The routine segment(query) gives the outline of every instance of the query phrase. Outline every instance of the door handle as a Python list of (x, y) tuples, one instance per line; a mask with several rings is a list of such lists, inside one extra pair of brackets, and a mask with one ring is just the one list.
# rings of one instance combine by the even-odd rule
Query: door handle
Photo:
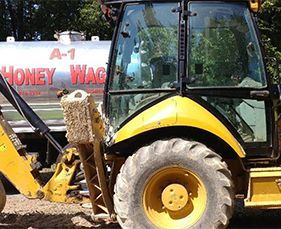
[(267, 90), (263, 90), (261, 91), (250, 91), (250, 97), (252, 98), (259, 99), (268, 98), (270, 94), (271, 93)]

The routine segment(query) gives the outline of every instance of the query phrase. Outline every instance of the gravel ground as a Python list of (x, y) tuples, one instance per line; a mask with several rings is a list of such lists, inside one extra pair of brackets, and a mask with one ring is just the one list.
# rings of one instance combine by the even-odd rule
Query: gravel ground
[[(93, 222), (91, 218), (91, 209), (82, 208), (79, 204), (73, 204), (53, 203), (41, 200), (30, 200), (19, 194), (11, 194), (7, 196), (7, 203), (3, 211), (0, 215), (0, 228), (26, 228), (30, 229), (49, 228), (109, 228), (120, 229), (117, 223)], [(264, 210), (244, 209), (240, 200), (236, 206), (234, 215), (230, 222), (229, 228), (281, 228), (280, 220), (281, 218), (281, 210)]]
[(3, 211), (0, 215), (0, 228), (26, 228), (30, 229), (49, 228), (116, 228), (114, 229), (121, 228), (115, 223), (97, 222), (93, 222), (91, 218), (92, 209), (87, 209), (83, 208), (78, 204), (74, 204), (52, 203), (47, 201), (39, 200), (31, 200), (26, 198), (22, 195), (19, 194), (7, 195), (7, 202), (5, 207)]
[(239, 229), (248, 228), (261, 228), (266, 229), (277, 228), (281, 228), (281, 222), (280, 224), (281, 214), (281, 210), (271, 210), (251, 209), (247, 209), (243, 208), (243, 200), (242, 202), (241, 200), (236, 202), (235, 212), (234, 215), (230, 221), (229, 228), (235, 228)]

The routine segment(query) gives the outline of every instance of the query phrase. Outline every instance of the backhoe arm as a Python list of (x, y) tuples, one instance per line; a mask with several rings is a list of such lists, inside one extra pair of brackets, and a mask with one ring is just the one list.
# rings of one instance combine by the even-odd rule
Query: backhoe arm
[(56, 169), (51, 179), (43, 186), (41, 179), (40, 181), (39, 173), (36, 168), (35, 163), (33, 163), (32, 158), (26, 151), (20, 140), (4, 117), (0, 109), (0, 170), (4, 175), (20, 192), (22, 194), (29, 198), (38, 198), (58, 202), (79, 203), (84, 202), (88, 202), (88, 198), (85, 198), (79, 194), (80, 185), (75, 183), (75, 175), (79, 168), (80, 163), (78, 155), (75, 148), (63, 150), (59, 144), (52, 136), (48, 127), (10, 85), (6, 82), (0, 73), (0, 91), (7, 99), (19, 112), (23, 117), (27, 119), (36, 130), (49, 140), (62, 155), (61, 160), (56, 166)]
[(0, 110), (0, 170), (21, 193), (30, 198), (43, 198), (44, 196), (40, 190), (40, 183), (36, 180), (38, 177), (37, 170), (32, 168), (32, 164), (26, 155), (24, 147), (19, 139), (5, 119)]
[(63, 110), (67, 133), (66, 137), (70, 143), (74, 143), (78, 146), (80, 157), (84, 167), (86, 181), (89, 189), (90, 197), (93, 209), (94, 215), (98, 215), (105, 214), (113, 217), (114, 212), (113, 207), (112, 195), (110, 195), (109, 182), (106, 175), (105, 159), (102, 150), (102, 144), (104, 140), (104, 124), (101, 118), (101, 116), (96, 107), (95, 101), (91, 95), (81, 90), (76, 91), (63, 97), (61, 103)]
[(50, 129), (48, 127), (38, 116), (22, 98), (13, 87), (9, 85), (0, 72), (0, 91), (2, 94), (13, 106), (19, 113), (24, 118), (28, 120), (28, 122), (36, 129), (34, 130), (38, 132), (48, 139), (49, 141), (54, 147), (56, 149), (61, 153), (63, 152), (62, 148), (60, 145), (53, 137), (50, 133)]

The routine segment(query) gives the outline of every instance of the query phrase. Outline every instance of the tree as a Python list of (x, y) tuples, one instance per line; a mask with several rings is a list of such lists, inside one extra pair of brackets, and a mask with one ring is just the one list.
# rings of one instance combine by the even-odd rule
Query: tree
[(265, 0), (262, 5), (261, 11), (258, 15), (259, 23), (258, 23), (262, 36), (262, 38), (267, 57), (267, 69), (274, 83), (281, 83), (281, 25), (281, 0)]
[(259, 20), (259, 27), (263, 35), (264, 35), (270, 39), (273, 46), (277, 47), (278, 50), (281, 50), (281, 0), (265, 0), (262, 5), (261, 11), (260, 12), (258, 16)]
[(29, 22), (31, 17), (31, 13), (32, 13), (30, 9), (32, 1), (28, 1), (20, 0), (17, 1), (13, 0), (1, 0), (0, 3), (0, 12), (1, 16), (0, 21), (1, 28), (0, 29), (1, 33), (0, 34), (0, 38), (1, 40), (5, 40), (7, 36), (14, 36), (16, 40), (26, 40), (30, 39), (30, 31), (28, 31), (29, 27)]
[(8, 35), (6, 34), (7, 28), (7, 20), (6, 7), (5, 2), (0, 0), (0, 16), (1, 14), (0, 19), (0, 40), (2, 40)]
[(111, 39), (112, 30), (108, 24), (102, 18), (101, 8), (95, 0), (67, 0), (61, 1), (47, 0), (0, 0), (0, 40), (5, 40), (7, 36), (14, 36), (17, 41), (28, 40), (36, 40), (40, 39), (45, 40), (54, 40), (54, 33), (69, 30), (73, 30), (86, 33), (88, 38), (93, 35), (97, 35), (101, 37), (101, 39)]
[(99, 5), (98, 1), (94, 0), (91, 1), (87, 2), (86, 2), (80, 12), (80, 16), (78, 21), (80, 29), (86, 33), (87, 37), (95, 36), (99, 36), (102, 39), (111, 39), (113, 31), (113, 29), (102, 17), (102, 12)]
[(70, 30), (80, 31), (79, 24), (78, 25), (79, 13), (83, 5), (83, 1), (78, 0), (64, 1), (52, 1), (38, 0), (33, 4), (34, 12), (32, 22), (33, 33), (34, 32), (40, 33), (43, 40), (54, 40), (54, 33), (63, 31)]

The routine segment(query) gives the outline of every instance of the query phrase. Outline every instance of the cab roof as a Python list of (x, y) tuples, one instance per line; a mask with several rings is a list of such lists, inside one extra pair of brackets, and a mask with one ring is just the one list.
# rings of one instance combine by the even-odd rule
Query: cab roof
[[(123, 3), (136, 2), (136, 3), (145, 2), (178, 2), (181, 0), (103, 0), (102, 3), (102, 4), (107, 5), (119, 5)], [(224, 0), (221, 2), (248, 2), (249, 4), (250, 9), (254, 12), (258, 12), (261, 6), (261, 0)], [(202, 0), (192, 0), (194, 1), (198, 1), (202, 2)], [(206, 0), (206, 2), (208, 2), (213, 1), (211, 0)], [(218, 0), (213, 0), (215, 1), (217, 1)]]

